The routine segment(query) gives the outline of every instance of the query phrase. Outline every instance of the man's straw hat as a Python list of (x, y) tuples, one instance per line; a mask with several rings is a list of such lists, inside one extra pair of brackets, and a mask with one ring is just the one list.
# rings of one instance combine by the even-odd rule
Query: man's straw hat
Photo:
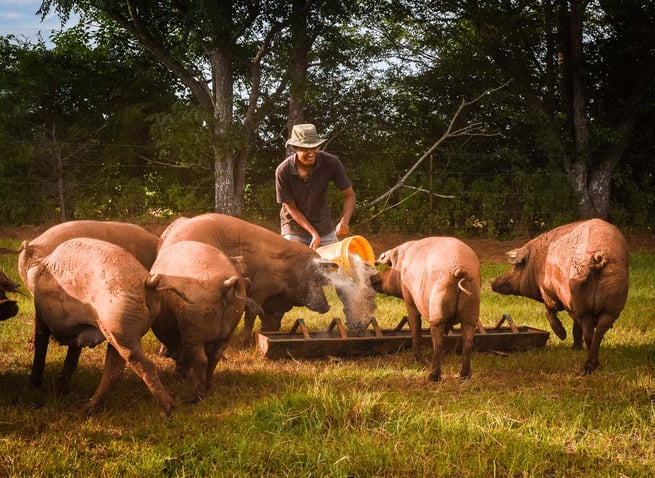
[(320, 138), (317, 134), (315, 126), (312, 124), (299, 124), (292, 127), (291, 137), (286, 141), (285, 147), (291, 145), (306, 148), (316, 148), (328, 140), (326, 139)]

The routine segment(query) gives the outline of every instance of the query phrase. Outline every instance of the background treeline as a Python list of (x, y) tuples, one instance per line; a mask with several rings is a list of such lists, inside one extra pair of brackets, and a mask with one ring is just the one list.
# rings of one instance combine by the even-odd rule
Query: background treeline
[[(344, 161), (356, 188), (358, 232), (384, 230), (497, 237), (532, 234), (583, 216), (605, 217), (628, 232), (650, 233), (655, 212), (655, 81), (655, 2), (634, 0), (590, 1), (341, 1), (186, 2), (184, 10), (176, 2), (119, 2), (44, 0), (42, 14), (54, 10), (63, 18), (72, 10), (81, 16), (79, 24), (48, 39), (0, 38), (0, 221), (1, 225), (44, 224), (79, 218), (157, 220), (215, 210), (275, 224), (279, 209), (274, 194), (274, 168), (285, 156), (284, 144), (290, 123), (313, 122), (330, 141), (326, 148)], [(421, 160), (418, 166), (391, 195), (380, 199)]]

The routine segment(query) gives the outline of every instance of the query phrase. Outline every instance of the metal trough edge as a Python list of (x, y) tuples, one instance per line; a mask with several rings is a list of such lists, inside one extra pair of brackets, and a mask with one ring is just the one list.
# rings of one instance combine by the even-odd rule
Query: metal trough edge
[[(303, 319), (298, 319), (288, 332), (256, 332), (256, 343), (261, 354), (270, 359), (295, 358), (314, 358), (330, 356), (341, 357), (349, 357), (386, 354), (394, 353), (411, 348), (411, 334), (407, 326), (407, 317), (403, 317), (395, 329), (380, 329), (373, 317), (369, 323), (365, 335), (348, 337), (341, 319), (335, 318), (325, 331), (309, 331)], [(504, 314), (494, 327), (483, 327), (480, 322), (474, 338), (474, 351), (514, 352), (544, 347), (551, 333), (547, 331), (526, 326), (516, 326), (508, 314)], [(460, 352), (460, 331), (457, 327), (444, 337), (444, 346), (446, 351)], [(430, 329), (424, 328), (421, 332), (421, 342), (424, 347), (431, 347)], [(501, 326), (505, 321), (509, 326)]]

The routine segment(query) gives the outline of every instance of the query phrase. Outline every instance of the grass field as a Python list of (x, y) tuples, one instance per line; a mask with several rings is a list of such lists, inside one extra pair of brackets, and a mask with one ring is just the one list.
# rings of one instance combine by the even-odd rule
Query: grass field
[[(27, 386), (32, 357), (28, 344), (32, 331), (32, 307), (29, 299), (20, 299), (21, 314), (0, 324), (0, 476), (141, 476), (396, 477), (438, 476), (449, 477), (511, 476), (522, 477), (643, 477), (655, 475), (655, 253), (641, 252), (631, 255), (631, 285), (627, 307), (600, 347), (601, 370), (589, 377), (579, 374), (587, 352), (571, 350), (571, 338), (561, 342), (552, 333), (545, 348), (510, 354), (473, 353), (473, 378), (463, 381), (458, 378), (459, 356), (449, 353), (443, 360), (443, 381), (437, 384), (426, 380), (428, 369), (413, 362), (411, 352), (354, 359), (268, 360), (256, 350), (227, 349), (228, 360), (218, 364), (213, 388), (204, 401), (190, 406), (178, 400), (173, 415), (165, 419), (143, 383), (129, 370), (112, 392), (103, 411), (87, 417), (79, 410), (92, 395), (100, 377), (105, 345), (84, 350), (68, 396), (56, 399), (49, 386), (34, 391)], [(518, 324), (547, 329), (542, 305), (527, 299), (501, 296), (490, 291), (489, 280), (507, 269), (506, 264), (483, 261), (482, 323), (492, 326), (502, 314), (510, 314)], [(181, 392), (172, 361), (156, 356), (158, 343), (150, 333), (144, 339), (144, 348), (158, 365), (162, 381), (176, 397)], [(283, 329), (302, 316), (311, 328), (323, 328), (341, 309), (331, 291), (332, 312), (320, 317), (302, 308), (293, 309), (284, 319)], [(383, 327), (393, 327), (406, 312), (400, 300), (379, 296), (377, 318)], [(46, 381), (50, 382), (62, 365), (65, 349), (51, 343), (46, 368)], [(0, 256), (0, 267), (17, 281), (16, 256)], [(19, 241), (0, 241), (0, 247), (16, 247)], [(560, 317), (570, 333), (572, 323), (565, 313)]]

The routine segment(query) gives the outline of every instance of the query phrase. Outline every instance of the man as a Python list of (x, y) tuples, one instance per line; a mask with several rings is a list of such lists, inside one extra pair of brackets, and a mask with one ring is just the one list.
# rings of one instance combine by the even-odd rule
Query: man
[[(313, 124), (297, 124), (292, 129), (291, 136), (285, 146), (293, 146), (294, 153), (286, 158), (276, 169), (276, 188), (277, 202), (282, 204), (280, 213), (281, 233), (286, 239), (303, 242), (314, 249), (337, 242), (337, 235), (346, 235), (349, 231), (349, 223), (355, 207), (355, 194), (344, 167), (336, 156), (318, 149), (326, 140), (319, 137)], [(335, 290), (344, 307), (347, 328), (357, 334), (362, 333), (354, 315), (353, 284), (336, 286)], [(334, 229), (328, 201), (328, 188), (331, 181), (343, 194), (343, 214)]]
[[(337, 236), (349, 233), (349, 223), (355, 207), (355, 195), (350, 181), (346, 174), (344, 166), (336, 156), (318, 149), (326, 140), (319, 137), (313, 124), (301, 124), (293, 126), (290, 139), (285, 144), (293, 147), (294, 153), (286, 158), (276, 169), (276, 190), (277, 202), (282, 204), (280, 213), (281, 233), (285, 238), (302, 242), (315, 249), (322, 245), (327, 245), (338, 241)], [(332, 181), (343, 195), (343, 213), (335, 229), (332, 221), (331, 212), (328, 202), (328, 186)]]

